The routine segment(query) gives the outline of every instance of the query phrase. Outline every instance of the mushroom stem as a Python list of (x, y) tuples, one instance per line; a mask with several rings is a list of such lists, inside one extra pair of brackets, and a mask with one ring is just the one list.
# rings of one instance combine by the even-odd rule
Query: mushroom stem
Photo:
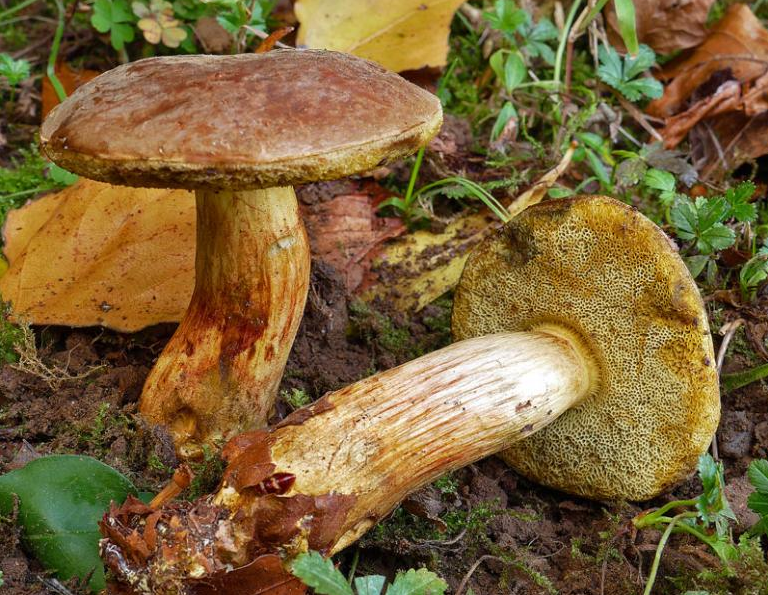
[[(146, 568), (129, 568), (133, 581), (142, 574), (150, 585), (185, 583), (191, 577), (209, 576), (249, 564), (260, 556), (278, 553), (289, 558), (307, 547), (331, 554), (351, 544), (396, 506), (406, 495), (447, 472), (494, 453), (541, 428), (590, 395), (598, 383), (591, 357), (579, 338), (567, 331), (544, 328), (532, 332), (504, 333), (462, 341), (329, 394), (312, 405), (293, 413), (274, 429), (251, 432), (236, 437), (225, 447), (224, 456), (231, 460), (218, 493), (186, 507), (169, 506), (160, 521), (164, 526), (180, 528), (169, 532), (160, 540), (153, 536), (154, 557)], [(102, 526), (112, 543), (119, 543), (119, 513), (113, 513)], [(107, 539), (102, 547), (113, 570), (133, 555), (124, 550), (119, 558), (110, 559)], [(162, 563), (164, 556), (172, 556), (174, 564)]]
[(196, 192), (197, 226), (196, 282), (190, 305), (180, 325), (160, 356), (145, 384), (139, 410), (148, 420), (170, 427), (180, 456), (187, 458), (198, 453), (201, 445), (221, 441), (245, 430), (265, 426), (273, 406), (278, 385), (303, 313), (308, 287), (310, 259), (308, 240), (300, 216), (294, 191), (290, 186), (263, 190), (223, 191), (200, 190)]

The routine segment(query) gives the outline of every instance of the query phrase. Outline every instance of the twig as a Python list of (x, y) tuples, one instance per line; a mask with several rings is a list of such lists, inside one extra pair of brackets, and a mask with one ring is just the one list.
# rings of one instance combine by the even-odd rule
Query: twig
[[(716, 370), (719, 378), (720, 377), (724, 360), (728, 347), (739, 327), (744, 323), (743, 319), (739, 318), (723, 325), (719, 331), (723, 338), (716, 357)], [(717, 438), (717, 433), (714, 433), (710, 447), (710, 451), (714, 460), (719, 460), (719, 452)]]
[(462, 595), (466, 586), (474, 573), (480, 565), (484, 561), (491, 559), (503, 562), (501, 558), (491, 555), (483, 555), (474, 563), (462, 580), (458, 587), (456, 591), (456, 595)]

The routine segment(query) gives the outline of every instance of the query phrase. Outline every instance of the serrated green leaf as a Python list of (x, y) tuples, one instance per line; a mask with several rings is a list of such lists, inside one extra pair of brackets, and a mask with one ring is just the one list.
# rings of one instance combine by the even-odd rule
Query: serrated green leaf
[(753, 536), (768, 535), (768, 516), (762, 518), (754, 525), (749, 529), (749, 534)]
[(700, 252), (709, 253), (720, 251), (725, 249), (733, 245), (735, 241), (735, 232), (721, 223), (716, 223), (700, 232), (697, 242), (697, 248)]
[(22, 468), (0, 476), (0, 514), (10, 515), (16, 493), (19, 500), (19, 521), (24, 541), (38, 560), (63, 580), (75, 576), (84, 578), (93, 572), (88, 585), (96, 592), (105, 587), (104, 570), (98, 554), (98, 542), (101, 536), (97, 524), (109, 507), (111, 500), (121, 504), (129, 494), (137, 494), (129, 480), (110, 467), (91, 457), (68, 455), (54, 455), (34, 460)]
[(355, 578), (354, 582), (357, 595), (380, 595), (385, 585), (385, 577), (380, 575), (372, 575), (368, 576)]
[(675, 234), (681, 239), (686, 240), (696, 239), (698, 227), (698, 215), (694, 204), (687, 198), (683, 198), (675, 202), (670, 211), (670, 220), (675, 230)]
[(703, 231), (712, 226), (723, 221), (728, 218), (730, 207), (723, 197), (713, 197), (708, 199), (703, 197), (696, 197), (695, 204), (699, 225), (699, 229)]
[(598, 51), (599, 61), (598, 74), (601, 80), (612, 87), (617, 88), (623, 81), (623, 66), (621, 58), (618, 53), (613, 47), (605, 45), (601, 45)]
[(753, 487), (760, 493), (768, 495), (768, 460), (762, 459), (755, 459), (750, 464), (747, 471), (748, 478)]
[(655, 52), (647, 45), (641, 45), (637, 51), (636, 55), (629, 55), (625, 57), (624, 72), (624, 80), (630, 80), (638, 76), (643, 74), (651, 68), (655, 64), (656, 60)]
[(647, 166), (641, 157), (636, 157), (625, 159), (616, 166), (615, 176), (618, 183), (625, 187), (634, 186), (646, 175)]
[(674, 176), (672, 173), (654, 168), (650, 168), (645, 174), (643, 181), (646, 186), (650, 188), (662, 191), (674, 191), (676, 187), (676, 181)]
[(749, 202), (755, 191), (755, 187), (753, 183), (749, 182), (744, 182), (733, 188), (728, 189), (723, 197), (729, 206), (730, 210), (726, 218), (734, 218), (740, 222), (751, 222), (755, 220), (757, 216), (756, 206)]
[(618, 90), (630, 101), (638, 101), (644, 98), (656, 99), (663, 95), (663, 85), (656, 79), (649, 77), (642, 77), (629, 81), (623, 82), (618, 86)]
[(0, 53), (0, 76), (5, 77), (9, 85), (14, 86), (26, 79), (30, 76), (31, 65), (29, 61), (22, 59), (15, 60), (8, 53)]
[(335, 568), (331, 560), (325, 558), (315, 550), (296, 556), (290, 571), (308, 586), (312, 587), (318, 595), (355, 595), (342, 573)]
[(404, 573), (398, 574), (395, 580), (387, 590), (387, 595), (443, 595), (448, 586), (446, 582), (439, 577), (434, 573), (423, 568), (417, 570), (411, 569)]

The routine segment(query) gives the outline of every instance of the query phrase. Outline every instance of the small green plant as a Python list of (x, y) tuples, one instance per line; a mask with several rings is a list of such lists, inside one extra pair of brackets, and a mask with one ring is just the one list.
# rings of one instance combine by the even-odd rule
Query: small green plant
[(13, 103), (15, 99), (15, 89), (21, 82), (29, 78), (30, 74), (31, 66), (29, 61), (22, 59), (14, 60), (8, 53), (0, 53), (0, 77), (4, 78), (7, 84), (10, 88), (10, 92), (9, 103)]
[(309, 586), (319, 595), (379, 595), (385, 593), (389, 595), (443, 595), (448, 587), (447, 583), (432, 572), (422, 568), (418, 570), (412, 569), (398, 574), (393, 583), (386, 586), (386, 577), (379, 575), (373, 575), (347, 580), (341, 572), (335, 568), (331, 560), (324, 558), (319, 552), (311, 551), (299, 555), (292, 564), (291, 572)]
[(127, 0), (96, 0), (93, 7), (93, 13), (91, 17), (91, 24), (99, 33), (109, 33), (111, 46), (119, 52), (123, 52), (126, 44), (134, 40), (135, 35), (134, 24), (136, 20)]
[(715, 266), (713, 255), (717, 252), (732, 246), (736, 240), (736, 233), (731, 226), (725, 225), (729, 220), (742, 224), (753, 222), (757, 215), (755, 206), (748, 201), (754, 193), (756, 187), (750, 182), (743, 182), (737, 186), (729, 189), (723, 195), (707, 198), (698, 196), (694, 201), (687, 197), (679, 196), (670, 210), (670, 221), (678, 238), (691, 243), (691, 248), (696, 250), (699, 254), (686, 257), (686, 263), (694, 277), (698, 276), (706, 265), (709, 279), (713, 278)]
[(290, 391), (285, 390), (281, 392), (280, 397), (292, 410), (295, 410), (305, 406), (311, 403), (311, 397), (303, 390), (295, 388)]
[(755, 490), (748, 498), (748, 507), (759, 515), (760, 519), (750, 530), (750, 535), (757, 536), (761, 536), (768, 535), (768, 460), (762, 459), (756, 459), (751, 462), (747, 471), (748, 478)]
[[(698, 472), (704, 490), (697, 498), (671, 501), (655, 511), (646, 511), (635, 517), (632, 522), (637, 529), (651, 528), (663, 531), (649, 575), (644, 595), (650, 595), (653, 587), (664, 547), (672, 533), (687, 533), (699, 539), (713, 550), (725, 565), (738, 558), (738, 550), (732, 539), (729, 523), (736, 519), (724, 494), (724, 483), (722, 463), (716, 463), (708, 453), (699, 457)], [(681, 513), (671, 514), (675, 509), (684, 509)]]
[(638, 101), (644, 98), (659, 98), (663, 93), (663, 86), (654, 78), (643, 76), (655, 63), (656, 59), (655, 54), (651, 48), (645, 45), (640, 45), (637, 55), (627, 55), (622, 58), (614, 48), (610, 46), (602, 45), (599, 50), (599, 61), (598, 74), (601, 80), (618, 91), (629, 101)]
[(217, 452), (208, 445), (203, 445), (203, 455), (202, 460), (189, 463), (193, 474), (193, 478), (186, 494), (186, 500), (193, 501), (206, 494), (213, 492), (216, 487), (220, 482), (225, 468), (225, 462)]
[(460, 176), (452, 176), (433, 182), (415, 190), (415, 185), (422, 162), (425, 149), (422, 147), (418, 152), (412, 169), (406, 193), (403, 198), (393, 196), (381, 202), (378, 208), (393, 207), (406, 222), (412, 225), (430, 218), (430, 213), (425, 209), (419, 206), (419, 199), (428, 199), (439, 193), (449, 198), (474, 198), (484, 203), (501, 221), (505, 222), (509, 221), (509, 215), (505, 208), (491, 193), (478, 183)]

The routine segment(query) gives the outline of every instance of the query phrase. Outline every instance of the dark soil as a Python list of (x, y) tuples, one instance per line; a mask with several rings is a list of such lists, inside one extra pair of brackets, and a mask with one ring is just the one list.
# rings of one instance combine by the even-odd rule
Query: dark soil
[[(428, 566), (445, 578), (454, 591), (463, 583), (477, 594), (511, 593), (614, 594), (640, 593), (660, 535), (652, 531), (633, 533), (629, 520), (643, 509), (634, 504), (590, 502), (548, 490), (523, 479), (493, 457), (462, 470), (413, 496), (386, 521), (339, 558), (345, 570), (358, 555), (358, 573), (389, 573), (415, 566)], [(32, 457), (52, 453), (82, 453), (94, 456), (124, 472), (141, 490), (156, 491), (167, 481), (176, 462), (169, 438), (161, 428), (150, 428), (135, 414), (137, 398), (148, 370), (173, 329), (167, 325), (129, 336), (96, 329), (36, 328), (42, 364), (57, 365), (79, 379), (41, 377), (40, 373), (5, 365), (0, 370), (0, 403), (3, 427), (0, 431), (0, 473), (20, 466)], [(346, 295), (339, 274), (328, 265), (316, 261), (304, 319), (288, 363), (282, 390), (301, 389), (312, 399), (370, 374), (447, 343), (450, 299), (443, 299), (411, 319), (385, 314)], [(764, 385), (757, 384), (723, 397), (724, 410), (718, 437), (733, 507), (747, 527), (751, 521), (744, 501), (750, 490), (743, 476), (751, 457), (765, 456), (768, 449), (768, 394)], [(696, 587), (696, 575), (706, 569), (718, 569), (718, 562), (704, 546), (683, 537), (674, 537), (664, 554), (656, 593), (677, 593)], [(25, 555), (12, 522), (5, 521), (0, 532), (0, 567), (5, 577), (4, 594), (55, 592), (41, 582), (42, 569)], [(701, 486), (693, 479), (648, 506), (698, 494)], [(753, 593), (738, 577), (725, 579), (723, 593)], [(285, 416), (292, 408), (281, 400), (275, 420)], [(211, 487), (216, 481), (215, 468), (206, 479)], [(742, 347), (738, 334), (733, 349)], [(728, 366), (738, 365), (739, 355)]]

